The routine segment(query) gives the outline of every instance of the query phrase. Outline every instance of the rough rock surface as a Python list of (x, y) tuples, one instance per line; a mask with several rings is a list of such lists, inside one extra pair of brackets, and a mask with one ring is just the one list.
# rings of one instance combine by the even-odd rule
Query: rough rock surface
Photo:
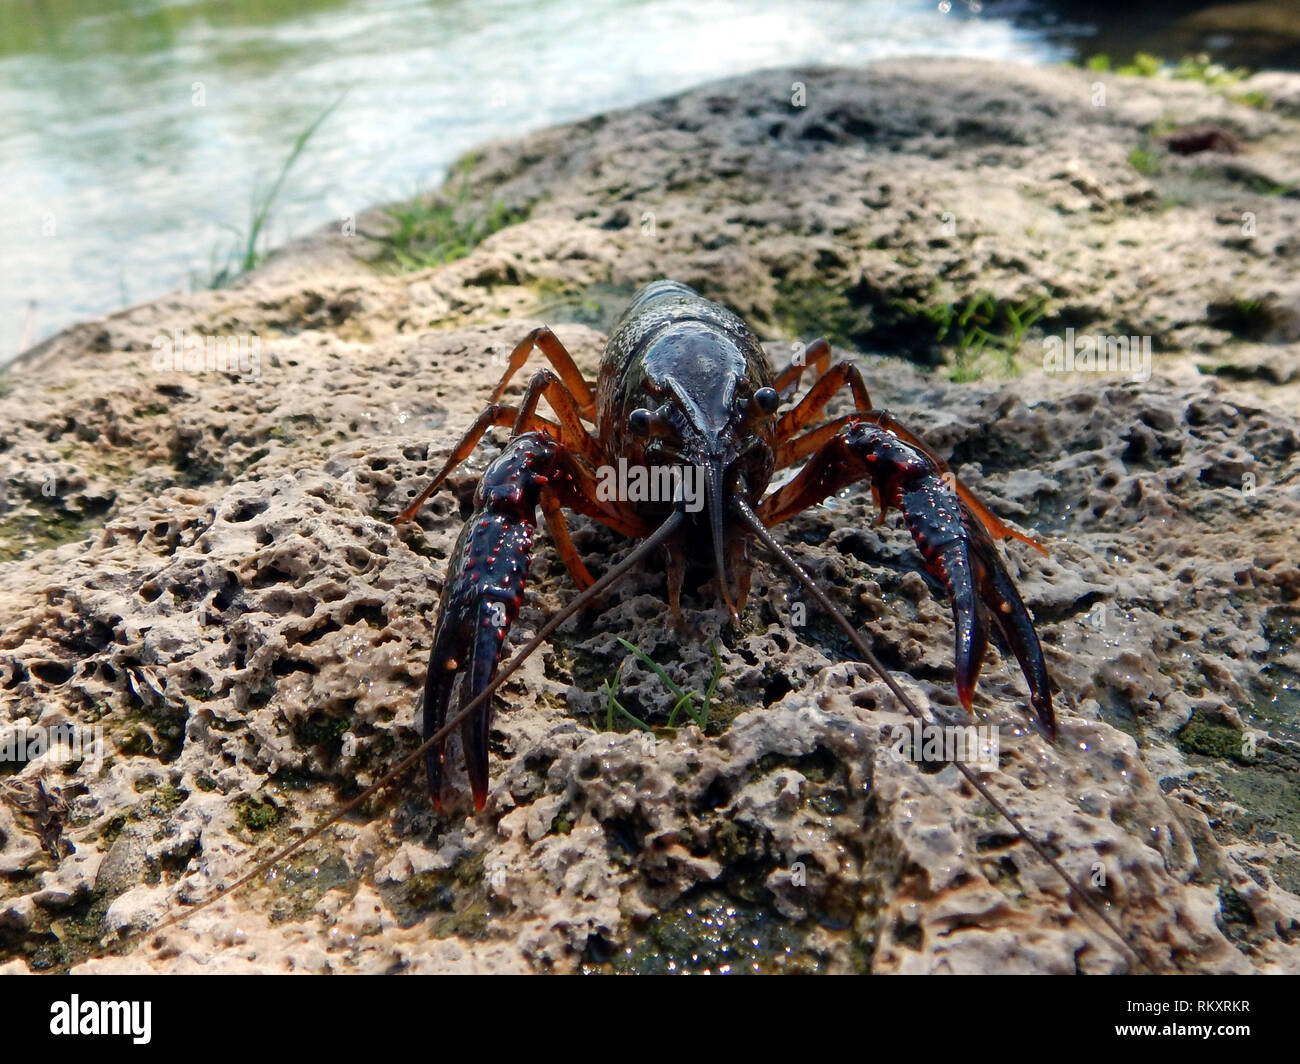
[[(0, 387), (0, 730), (70, 722), (104, 727), (106, 758), (62, 765), (41, 758), (0, 767), (0, 960), (6, 971), (635, 971), (1122, 972), (1135, 964), (953, 768), (893, 760), (890, 730), (908, 719), (809, 603), (806, 625), (792, 624), (798, 589), (761, 559), (742, 627), (732, 630), (705, 587), (685, 597), (686, 632), (667, 624), (659, 567), (629, 576), (595, 614), (568, 622), (508, 685), (496, 717), (489, 807), (434, 815), (416, 775), (254, 884), (162, 934), (123, 940), (251, 868), (415, 747), (419, 694), (444, 562), (491, 446), (482, 447), (411, 526), (390, 525), (487, 399), (505, 348), (545, 319), (591, 372), (612, 311), (642, 281), (673, 275), (746, 314), (784, 363), (793, 344), (824, 331), (863, 365), (875, 397), (928, 439), (996, 511), (1048, 540), (1050, 559), (1014, 543), (1004, 550), (1044, 640), (1063, 722), (1056, 747), (1025, 731), (1025, 686), (1014, 661), (990, 654), (975, 709), (1000, 731), (1001, 763), (980, 776), (1074, 875), (1095, 887), (1149, 967), (1198, 972), (1300, 972), (1300, 711), (1298, 703), (1300, 288), (1294, 279), (1300, 204), (1285, 177), (1300, 171), (1297, 78), (1257, 78), (1274, 110), (1239, 105), (1201, 85), (943, 60), (844, 70), (773, 71), (485, 149), (462, 168), (471, 202), (530, 211), (456, 262), (405, 275), (369, 267), (367, 241), (328, 233), (294, 246), (229, 290), (170, 298), (71, 329), (28, 355)], [(955, 723), (951, 621), (895, 516), (877, 530), (868, 494), (853, 492), (781, 528), (798, 557), (864, 629), (916, 699)], [(1002, 308), (1041, 304), (1014, 378), (951, 383), (931, 315), (984, 293)], [(1040, 339), (1066, 330), (1153, 337), (1154, 376), (1042, 373)], [(206, 335), (255, 334), (262, 346), (258, 373), (154, 371), (154, 340), (179, 328)], [(671, 699), (655, 677), (616, 643), (621, 635), (699, 692), (721, 666), (709, 727), (665, 729)], [(544, 536), (516, 646), (574, 592)], [(1176, 127), (1222, 125), (1247, 147), (1243, 155), (1163, 155), (1159, 139)], [(576, 519), (578, 550), (597, 571), (628, 549), (613, 533)], [(41, 776), (67, 808), (47, 815), (75, 850), (40, 839), (31, 794)], [(607, 717), (602, 684), (617, 675), (620, 702), (658, 728), (652, 737)]]

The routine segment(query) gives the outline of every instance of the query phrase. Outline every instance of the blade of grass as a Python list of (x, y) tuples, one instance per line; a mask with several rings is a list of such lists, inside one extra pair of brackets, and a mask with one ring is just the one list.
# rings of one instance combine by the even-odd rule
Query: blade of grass
[(722, 675), (722, 665), (715, 641), (710, 641), (710, 648), (715, 664), (713, 675), (704, 696), (702, 712), (702, 722), (700, 726), (702, 730), (707, 727), (711, 702)]
[[(697, 692), (686, 692), (668, 676), (664, 669), (655, 662), (641, 649), (620, 637), (616, 637), (617, 641), (640, 661), (653, 671), (675, 697), (676, 701), (668, 719), (668, 727), (674, 726), (678, 712), (684, 708), (695, 724), (703, 730), (707, 726), (710, 701), (722, 674), (721, 660), (716, 648), (716, 643), (709, 643), (715, 662), (714, 673), (707, 693), (702, 696)], [(694, 702), (697, 698), (702, 702), (702, 709), (698, 712), (694, 707)]]
[(621, 684), (621, 674), (625, 664), (621, 661), (612, 679), (605, 679), (604, 688), (606, 695), (606, 703), (607, 709), (605, 730), (613, 731), (613, 717), (616, 687)]
[(610, 699), (613, 707), (636, 727), (647, 732), (652, 732), (650, 726), (635, 716), (622, 705), (617, 698), (611, 695)]
[(655, 673), (676, 698), (689, 697), (667, 674), (664, 670), (638, 647), (620, 637), (616, 637), (617, 641), (626, 649), (635, 655), (638, 659)]
[(675, 726), (675, 721), (677, 713), (685, 706), (687, 712), (698, 725), (699, 722), (691, 706), (694, 697), (694, 693), (687, 693), (677, 700), (670, 715), (667, 723), (667, 727), (671, 728)]
[(618, 712), (638, 728), (648, 732), (652, 730), (646, 723), (642, 721), (625, 708), (617, 698), (615, 692), (621, 679), (624, 663), (620, 663), (614, 677), (604, 682), (607, 709), (605, 731), (614, 731), (614, 711)]
[[(324, 122), (341, 103), (347, 94), (346, 89), (334, 102), (329, 105), (298, 135), (269, 190), (259, 198), (250, 196), (250, 221), (246, 237), (240, 237), (236, 229), (237, 246), (228, 253), (226, 264), (213, 270), (208, 284), (209, 288), (223, 288), (238, 277), (256, 268), (263, 258), (259, 245), (273, 208), (290, 171), (312, 137)], [(243, 244), (242, 254), (237, 247), (241, 239)]]
[(257, 244), (272, 208), (290, 171), (312, 137), (323, 123), (341, 103), (346, 95), (346, 91), (322, 111), (296, 138), (291, 150), (270, 189), (255, 208), (242, 264), (243, 273), (253, 269), (258, 263), (260, 256), (257, 251)]

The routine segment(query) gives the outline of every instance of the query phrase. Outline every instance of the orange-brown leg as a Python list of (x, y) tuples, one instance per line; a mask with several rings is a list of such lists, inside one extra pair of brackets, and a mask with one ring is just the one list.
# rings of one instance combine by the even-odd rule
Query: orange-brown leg
[(776, 432), (778, 440), (785, 441), (805, 427), (818, 421), (832, 398), (845, 386), (849, 386), (857, 411), (868, 411), (872, 409), (870, 397), (864, 380), (857, 366), (849, 362), (839, 362), (821, 375), (813, 386), (794, 408), (780, 418)]
[(595, 581), (579, 556), (569, 534), (562, 507), (552, 492), (543, 490), (540, 502), (546, 524), (558, 553), (580, 591), (589, 588)]
[(598, 493), (599, 484), (596, 472), (578, 463), (569, 463), (570, 482), (569, 486), (557, 485), (560, 502), (568, 508), (598, 521), (615, 531), (630, 538), (645, 538), (654, 532), (654, 526), (648, 524), (629, 503), (601, 500)]
[(565, 385), (551, 371), (543, 369), (534, 374), (524, 395), (512, 435), (517, 436), (532, 429), (537, 405), (542, 398), (546, 399), (558, 417), (560, 432), (557, 437), (570, 455), (582, 458), (587, 465), (565, 462), (572, 482), (567, 485), (557, 484), (543, 491), (540, 501), (546, 523), (559, 554), (580, 590), (584, 590), (595, 582), (578, 555), (568, 531), (562, 508), (564, 504), (630, 536), (646, 535), (645, 526), (627, 521), (629, 515), (602, 504), (595, 493), (595, 480), (588, 478), (587, 471), (605, 465), (605, 451), (582, 424), (578, 404)]
[(485, 409), (467, 431), (453, 450), (442, 468), (420, 495), (392, 521), (396, 525), (412, 520), (422, 505), (442, 484), (446, 479), (473, 451), (488, 428), (512, 426), (516, 423), (519, 413), (516, 407), (494, 403)]
[(549, 370), (541, 369), (531, 379), (519, 407), (518, 419), (512, 434), (516, 436), (530, 430), (530, 424), (541, 399), (545, 398), (557, 416), (562, 434), (558, 438), (569, 452), (580, 456), (595, 468), (605, 462), (605, 450), (583, 425), (580, 405), (565, 385)]
[[(562, 440), (568, 448), (599, 464), (600, 447), (581, 423), (578, 402), (549, 371), (541, 371), (534, 378), (522, 404), (518, 407), (499, 403), (494, 400), (480, 415), (455, 447), (443, 467), (421, 494), (393, 521), (396, 525), (412, 519), (424, 503), (473, 451), (489, 427), (512, 426), (512, 437), (533, 430), (545, 431), (556, 440)], [(535, 413), (538, 400), (544, 395), (561, 419), (559, 426)], [(546, 374), (539, 384), (538, 377)]]
[(542, 398), (546, 398), (559, 419), (559, 431), (552, 433), (564, 446), (569, 455), (581, 458), (581, 462), (567, 461), (569, 483), (555, 485), (551, 492), (562, 505), (599, 521), (615, 531), (633, 538), (642, 538), (654, 531), (631, 506), (612, 500), (601, 500), (598, 493), (598, 471), (609, 463), (605, 450), (580, 421), (576, 402), (565, 386), (548, 370), (542, 369), (534, 375), (525, 394), (512, 435), (516, 436), (533, 429), (538, 418), (534, 411)]
[(830, 346), (824, 338), (818, 338), (810, 343), (798, 357), (778, 375), (773, 385), (784, 400), (789, 398), (800, 380), (805, 369), (812, 365), (818, 377), (824, 375), (829, 367), (832, 354)]
[[(970, 489), (960, 482), (942, 459), (886, 410), (861, 410), (836, 419), (804, 435), (780, 444), (776, 452), (776, 469), (786, 468), (816, 452), (853, 422), (865, 422), (876, 425), (915, 447), (926, 455), (935, 466), (941, 479), (949, 483), (994, 539), (1016, 538), (1045, 554), (1049, 553), (1041, 543), (1007, 525), (987, 508)], [(767, 498), (758, 509), (758, 513), (769, 527), (788, 519), (804, 509), (821, 501), (825, 496), (803, 500), (805, 489), (793, 490), (795, 481), (791, 481)], [(881, 499), (873, 484), (873, 493), (879, 506)], [(883, 522), (884, 510), (882, 506), (877, 524)]]
[(782, 469), (794, 464), (813, 452), (851, 421), (868, 421), (885, 429), (923, 450), (946, 472), (948, 465), (887, 411), (865, 408), (835, 419), (803, 435), (781, 442), (776, 449), (776, 469)]
[(801, 461), (819, 449), (846, 425), (850, 418), (861, 415), (855, 414), (841, 417), (801, 436), (779, 443), (775, 452), (775, 469), (779, 470), (787, 468)]
[[(932, 461), (942, 478), (949, 480), (957, 492), (995, 539), (1017, 538), (1046, 554), (1046, 548), (1033, 539), (1011, 528), (994, 515), (975, 495), (952, 474), (945, 462), (887, 411), (873, 409), (864, 380), (859, 369), (851, 363), (841, 362), (822, 374), (813, 387), (795, 407), (779, 420), (777, 430), (776, 469), (786, 468), (814, 453), (852, 421), (864, 421), (879, 426), (920, 450)], [(797, 505), (793, 501), (795, 495), (786, 491), (793, 485), (792, 481), (763, 502), (757, 511), (769, 527), (820, 501), (824, 496)], [(799, 437), (793, 435), (817, 420), (837, 391), (848, 385), (857, 410)]]
[(540, 350), (549, 361), (564, 382), (583, 418), (589, 421), (595, 421), (595, 400), (590, 386), (565, 347), (548, 327), (542, 326), (531, 332), (517, 344), (509, 357), (507, 369), (490, 398), (493, 403), (498, 402), (515, 374), (524, 364), (534, 349)]

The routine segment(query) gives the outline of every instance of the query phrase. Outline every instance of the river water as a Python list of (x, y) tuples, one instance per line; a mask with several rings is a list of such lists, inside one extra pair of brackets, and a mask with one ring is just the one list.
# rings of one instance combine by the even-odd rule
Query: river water
[[(440, 182), (450, 160), (485, 139), (519, 133), (685, 89), (708, 80), (768, 67), (817, 63), (855, 65), (899, 54), (950, 54), (1029, 62), (1063, 61), (1080, 51), (1146, 48), (1174, 56), (1189, 48), (1220, 48), (1231, 61), (1291, 65), (1300, 45), (1300, 0), (1284, 0), (1295, 16), (1294, 36), (1274, 41), (1274, 31), (1212, 33), (1172, 14), (1165, 0), (1134, 11), (1057, 1), (1009, 0), (972, 11), (971, 0), (526, 0), (6, 0), (0, 0), (0, 191), (6, 214), (0, 228), (0, 363), (73, 322), (182, 288), (206, 285), (248, 230), (254, 199), (271, 186), (298, 135), (332, 103), (342, 98), (288, 175), (265, 236), (266, 247), (379, 202), (407, 198)], [(1231, 14), (1257, 5), (1221, 8)]]
[(330, 103), (347, 93), (290, 172), (268, 231), (270, 245), (380, 202), (409, 197), (439, 182), (453, 157), (484, 140), (643, 101), (712, 79), (765, 67), (802, 63), (857, 64), (898, 53), (946, 53), (1026, 61), (1062, 59), (1069, 53), (1040, 34), (955, 4), (948, 15), (926, 0), (648, 0), (601, 0), (580, 4), (558, 0), (96, 0), (0, 0), (0, 185), (7, 217), (0, 230), (0, 364), (63, 326), (174, 290), (205, 284), (248, 228), (253, 197), (270, 186), (296, 138)]

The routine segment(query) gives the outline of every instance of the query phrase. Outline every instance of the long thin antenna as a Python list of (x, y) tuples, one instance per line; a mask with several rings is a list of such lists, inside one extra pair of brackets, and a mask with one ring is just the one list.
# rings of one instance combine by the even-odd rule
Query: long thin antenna
[[(733, 507), (747, 526), (796, 578), (803, 588), (812, 595), (826, 612), (845, 633), (866, 664), (875, 671), (906, 710), (925, 725), (934, 724), (903, 690), (891, 674), (885, 669), (862, 636), (795, 560), (772, 535), (743, 497), (737, 496), (733, 501)], [(1027, 830), (1016, 815), (961, 761), (952, 761), (954, 766), (989, 804), (1009, 822), (1017, 833), (1061, 878), (1069, 888), (1105, 925), (1116, 937), (1123, 950), (1138, 964), (1154, 972), (1155, 968), (1136, 952), (1116, 923), (1070, 874)]]
[(490, 698), (494, 693), (559, 626), (631, 569), (679, 528), (684, 518), (683, 512), (677, 509), (654, 533), (635, 547), (624, 560), (612, 568), (541, 627), (533, 638), (519, 650), (497, 674), (488, 686), (451, 717), (436, 733), (427, 739), (379, 780), (341, 806), (324, 821), (300, 838), (257, 865), (250, 871), (203, 902), (152, 927), (126, 937), (119, 943), (125, 945), (155, 934), (184, 921), (262, 875), (308, 842), (316, 838), (371, 797), (397, 780), (430, 749), (445, 738), (466, 718)]

